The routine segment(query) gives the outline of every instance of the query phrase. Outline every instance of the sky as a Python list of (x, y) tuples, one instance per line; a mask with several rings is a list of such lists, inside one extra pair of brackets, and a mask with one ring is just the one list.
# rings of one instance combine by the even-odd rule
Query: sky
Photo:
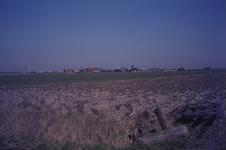
[(27, 72), (30, 64), (31, 71), (44, 71), (70, 69), (78, 70), (81, 68), (90, 68), (95, 67), (107, 69), (116, 69), (118, 60), (120, 67), (130, 68), (132, 64), (139, 69), (159, 68), (166, 69), (185, 67), (189, 69), (202, 69), (206, 67), (219, 68), (226, 68), (226, 0), (0, 0), (0, 72), (14, 72), (18, 71)]

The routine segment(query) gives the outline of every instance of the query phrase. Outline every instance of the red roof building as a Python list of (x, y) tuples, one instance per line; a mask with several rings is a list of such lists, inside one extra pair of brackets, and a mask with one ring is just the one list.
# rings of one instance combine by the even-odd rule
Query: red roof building
[(72, 69), (64, 69), (64, 73), (71, 73), (75, 71)]
[(87, 68), (87, 71), (90, 72), (96, 72), (96, 68)]

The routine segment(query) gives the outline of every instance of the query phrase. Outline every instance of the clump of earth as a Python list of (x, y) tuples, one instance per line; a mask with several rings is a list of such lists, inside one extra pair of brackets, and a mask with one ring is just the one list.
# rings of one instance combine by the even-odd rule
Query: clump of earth
[[(188, 126), (190, 135), (187, 139), (183, 149), (217, 149), (226, 148), (226, 121), (225, 116), (226, 100), (226, 74), (222, 73), (220, 74), (198, 75), (151, 79), (102, 82), (80, 84), (45, 86), (21, 87), (12, 88), (8, 87), (0, 88), (0, 103), (1, 107), (0, 132), (1, 137), (18, 139), (16, 141), (25, 140), (34, 140), (38, 142), (61, 143), (68, 141), (78, 142), (96, 143), (100, 142), (96, 134), (101, 134), (104, 141), (115, 146), (128, 146), (133, 143), (136, 138), (153, 132), (157, 132), (162, 130), (154, 111), (155, 108), (160, 108), (162, 112), (168, 128), (172, 128), (180, 123), (177, 122), (184, 110), (187, 104), (202, 102), (213, 102), (220, 101), (223, 109), (223, 117), (215, 120), (209, 125), (204, 121), (193, 128), (191, 123), (185, 124)], [(12, 148), (16, 146), (15, 144), (6, 144), (2, 148)]]

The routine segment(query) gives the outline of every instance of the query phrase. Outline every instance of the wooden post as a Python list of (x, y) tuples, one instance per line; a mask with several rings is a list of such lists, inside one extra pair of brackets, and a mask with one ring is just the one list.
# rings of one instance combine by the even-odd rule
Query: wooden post
[(162, 114), (159, 108), (156, 108), (154, 111), (159, 121), (160, 125), (162, 128), (162, 130), (166, 130), (167, 128), (166, 124), (162, 116)]
[(182, 114), (185, 115), (186, 115), (190, 113), (191, 111), (191, 109), (186, 109), (186, 111)]
[(189, 132), (186, 126), (184, 125), (180, 125), (182, 126), (179, 126), (169, 129), (162, 131), (161, 131), (154, 133), (149, 134), (142, 137), (138, 138), (137, 139), (140, 144), (152, 144), (164, 141), (168, 139), (174, 138), (178, 137), (182, 135), (188, 135), (189, 133)]

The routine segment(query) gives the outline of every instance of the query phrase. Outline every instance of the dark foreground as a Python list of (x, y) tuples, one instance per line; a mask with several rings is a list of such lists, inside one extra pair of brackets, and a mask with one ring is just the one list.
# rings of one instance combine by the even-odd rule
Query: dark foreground
[[(104, 142), (112, 146), (106, 149), (126, 147), (136, 144), (135, 139), (154, 131), (158, 132), (162, 130), (154, 113), (155, 108), (161, 109), (168, 128), (172, 128), (183, 123), (177, 121), (187, 104), (201, 102), (210, 102), (221, 101), (223, 111), (226, 107), (226, 78), (226, 74), (225, 73), (215, 74), (188, 76), (183, 76), (166, 78), (135, 80), (104, 82), (96, 82), (83, 84), (22, 87), (5, 87), (0, 89), (1, 122), (0, 126), (1, 148), (36, 148), (44, 145), (54, 149), (57, 148), (63, 148), (69, 144), (69, 146), (84, 143), (92, 145), (100, 142), (97, 135), (99, 133), (102, 135)], [(179, 145), (178, 149), (221, 149), (226, 148), (226, 127), (225, 110), (222, 119), (217, 119), (209, 126), (204, 125), (207, 122), (201, 122), (198, 126), (192, 127), (192, 122), (185, 125), (189, 128), (190, 136), (183, 139)], [(161, 145), (157, 145), (157, 149), (165, 148), (171, 144), (169, 143)]]

